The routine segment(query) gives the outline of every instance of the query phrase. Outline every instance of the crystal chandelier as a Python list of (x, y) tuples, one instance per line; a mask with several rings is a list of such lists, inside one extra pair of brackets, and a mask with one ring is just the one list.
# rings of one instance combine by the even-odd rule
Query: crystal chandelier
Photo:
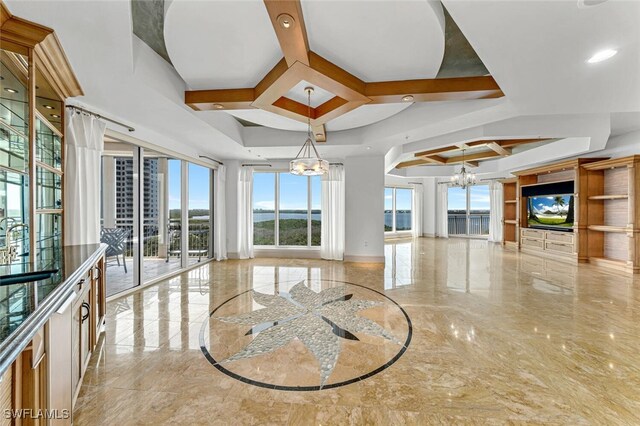
[(313, 87), (306, 87), (305, 90), (308, 96), (308, 117), (307, 121), (308, 127), (308, 137), (294, 160), (291, 160), (290, 165), (290, 173), (296, 175), (307, 176), (322, 175), (328, 172), (329, 167), (329, 163), (321, 158), (313, 142), (311, 125), (310, 120), (310, 114), (311, 110), (310, 103), (310, 98), (313, 91)]
[(465, 190), (467, 187), (476, 184), (476, 178), (475, 174), (471, 173), (467, 173), (465, 166), (464, 155), (464, 150), (462, 150), (462, 164), (461, 171), (451, 177), (451, 185), (456, 187), (460, 187)]

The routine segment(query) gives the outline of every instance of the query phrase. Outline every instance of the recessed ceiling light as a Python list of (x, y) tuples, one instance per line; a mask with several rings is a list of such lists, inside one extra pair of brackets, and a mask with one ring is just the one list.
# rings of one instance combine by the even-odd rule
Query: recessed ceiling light
[(221, 104), (213, 104), (213, 107), (216, 109), (222, 109), (225, 107)]
[(587, 63), (598, 63), (606, 60), (611, 58), (612, 57), (617, 54), (617, 50), (613, 49), (606, 49), (598, 52), (588, 59)]
[(43, 107), (47, 109), (52, 110), (54, 109), (54, 107), (50, 105), (45, 105), (47, 104), (43, 105)]
[(60, 118), (60, 116), (56, 114), (51, 114), (50, 116), (54, 118)]
[(366, 146), (366, 150), (371, 150), (371, 146)]
[(413, 95), (406, 95), (402, 97), (402, 101), (406, 102), (410, 102), (414, 100), (414, 99)]
[(10, 88), (5, 88), (4, 90), (10, 93), (18, 93), (18, 91), (14, 89)]
[(316, 137), (318, 138), (323, 136), (322, 133), (316, 133)]
[(292, 28), (295, 24), (295, 20), (291, 15), (287, 14), (280, 14), (276, 19), (279, 25), (284, 29), (288, 29)]

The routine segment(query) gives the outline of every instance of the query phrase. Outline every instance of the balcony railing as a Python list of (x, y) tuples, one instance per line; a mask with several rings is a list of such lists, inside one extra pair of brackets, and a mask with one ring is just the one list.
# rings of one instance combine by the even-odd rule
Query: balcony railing
[[(465, 214), (448, 214), (448, 235), (487, 235), (489, 232), (490, 213), (482, 214), (476, 213), (472, 213), (468, 216)], [(467, 216), (469, 228), (467, 233)]]
[[(181, 219), (170, 219), (167, 225), (166, 232), (161, 232), (158, 219), (143, 219), (143, 243), (141, 249), (144, 257), (158, 257), (167, 259), (172, 256), (177, 257), (181, 256), (182, 232)], [(209, 250), (209, 236), (210, 230), (209, 221), (204, 222), (195, 222), (189, 223), (188, 230), (188, 256), (200, 259), (208, 256)], [(133, 234), (133, 218), (117, 218), (115, 224), (117, 228), (126, 229), (130, 232), (125, 244), (125, 257), (133, 257), (134, 232)]]

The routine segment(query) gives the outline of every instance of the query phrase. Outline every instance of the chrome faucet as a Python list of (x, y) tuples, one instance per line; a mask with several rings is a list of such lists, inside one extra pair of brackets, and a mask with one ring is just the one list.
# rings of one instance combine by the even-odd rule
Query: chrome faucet
[(18, 228), (23, 228), (27, 231), (29, 229), (28, 225), (23, 223), (17, 223), (7, 228), (5, 236), (5, 247), (0, 248), (0, 264), (5, 264), (14, 262), (18, 255), (18, 251), (16, 246), (12, 244), (12, 233)]

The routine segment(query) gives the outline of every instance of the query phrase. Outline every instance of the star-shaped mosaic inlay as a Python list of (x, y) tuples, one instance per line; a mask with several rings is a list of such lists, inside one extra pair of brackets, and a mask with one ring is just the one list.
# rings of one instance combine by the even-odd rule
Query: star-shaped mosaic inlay
[(321, 384), (323, 386), (335, 368), (341, 349), (340, 339), (359, 340), (355, 333), (361, 333), (372, 336), (381, 337), (399, 345), (403, 345), (397, 338), (375, 322), (358, 315), (359, 311), (382, 305), (382, 302), (354, 299), (352, 294), (347, 294), (346, 286), (330, 287), (318, 293), (308, 288), (303, 280), (292, 287), (289, 292), (272, 295), (252, 291), (253, 300), (265, 308), (250, 312), (231, 316), (215, 318), (223, 322), (251, 326), (245, 335), (257, 335), (250, 343), (238, 352), (219, 362), (224, 363), (255, 357), (272, 352), (286, 345), (296, 338), (304, 344), (319, 363)]

